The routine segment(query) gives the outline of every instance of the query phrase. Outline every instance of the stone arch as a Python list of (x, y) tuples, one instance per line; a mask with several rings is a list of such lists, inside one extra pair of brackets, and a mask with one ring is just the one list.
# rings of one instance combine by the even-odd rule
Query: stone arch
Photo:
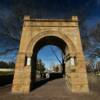
[(64, 41), (68, 47), (68, 50), (70, 54), (75, 56), (77, 53), (76, 49), (73, 42), (71, 40), (68, 36), (59, 32), (55, 31), (46, 31), (42, 32), (33, 37), (30, 41), (27, 47), (26, 52), (26, 56), (32, 56), (33, 49), (36, 43), (41, 39), (45, 37), (52, 36), (57, 37)]
[[(67, 84), (66, 84), (72, 92), (87, 92), (89, 91), (88, 84), (86, 69), (85, 62), (84, 64), (84, 59), (80, 37), (79, 29), (77, 17), (73, 17), (72, 20), (66, 21), (68, 20), (52, 20), (42, 19), (44, 20), (36, 19), (31, 19), (28, 17), (29, 18), (25, 18), (24, 21), (23, 30), (21, 40), (20, 47), (17, 58), (15, 71), (13, 83), (12, 92), (15, 93), (28, 93), (30, 92), (31, 74), (32, 70), (31, 68), (32, 54), (34, 53), (33, 50), (38, 42), (39, 41), (45, 37), (47, 37), (51, 36), (56, 37), (64, 41), (67, 46), (66, 46), (67, 48), (65, 50), (67, 49), (69, 54), (67, 56), (67, 52), (65, 55), (65, 66), (67, 70), (65, 73), (65, 80)], [(74, 62), (75, 60), (76, 62), (76, 63)], [(71, 33), (68, 33), (69, 32)], [(73, 34), (74, 33), (76, 34)]]
[[(48, 31), (44, 32), (38, 33), (38, 35), (34, 36), (35, 37), (31, 39), (28, 46), (27, 45), (26, 54), (27, 60), (28, 58), (32, 60), (30, 62), (32, 63), (28, 64), (31, 66), (31, 72), (35, 74), (31, 74), (31, 82), (33, 83), (34, 80), (35, 80), (36, 76), (35, 78), (36, 72), (36, 68), (35, 70), (36, 64), (36, 58), (38, 50), (36, 49), (34, 53), (34, 48), (35, 50), (37, 43), (38, 45), (38, 41), (39, 43), (40, 46), (42, 43), (43, 42), (39, 42), (39, 41), (43, 40), (41, 39), (48, 37), (46, 38), (50, 37), (54, 38), (53, 37), (60, 39), (59, 43), (60, 42), (63, 41), (62, 44), (64, 43), (64, 45), (65, 45), (63, 50), (65, 50), (65, 52), (62, 53), (65, 53), (64, 55), (66, 59), (67, 59), (67, 58), (69, 54), (69, 58), (68, 59), (71, 59), (72, 56), (73, 60), (76, 55), (76, 49), (73, 43), (70, 38), (66, 35), (56, 31)], [(66, 65), (65, 64), (64, 62), (63, 69), (63, 73), (67, 78), (68, 79), (69, 79), (67, 75), (65, 74), (68, 73), (68, 75), (71, 68), (70, 64)], [(66, 48), (68, 53), (68, 55), (66, 54)], [(62, 48), (60, 45), (60, 50)], [(65, 66), (70, 66), (68, 68)], [(56, 44), (58, 43), (56, 42), (55, 42)], [(35, 56), (36, 57), (33, 56), (34, 54)], [(34, 79), (33, 82), (32, 79)], [(54, 43), (53, 41), (52, 44)], [(70, 62), (70, 60), (68, 61)]]

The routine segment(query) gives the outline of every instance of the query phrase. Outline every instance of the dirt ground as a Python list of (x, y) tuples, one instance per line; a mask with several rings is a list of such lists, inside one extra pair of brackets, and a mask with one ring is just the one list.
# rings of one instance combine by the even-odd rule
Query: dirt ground
[(90, 93), (80, 93), (74, 94), (76, 93), (71, 93), (67, 88), (65, 84), (65, 80), (62, 78), (57, 79), (45, 82), (43, 86), (43, 84), (41, 85), (37, 88), (36, 88), (28, 94), (27, 95), (19, 94), (12, 94), (11, 91), (11, 84), (1, 87), (0, 88), (0, 100), (100, 100), (100, 76), (96, 76), (93, 74), (89, 74), (88, 76), (90, 89)]

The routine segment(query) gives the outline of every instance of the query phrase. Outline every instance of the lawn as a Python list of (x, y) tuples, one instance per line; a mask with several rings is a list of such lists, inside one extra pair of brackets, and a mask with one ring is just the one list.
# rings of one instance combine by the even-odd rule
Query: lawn
[(13, 72), (0, 72), (0, 76), (4, 76), (13, 75), (15, 73)]

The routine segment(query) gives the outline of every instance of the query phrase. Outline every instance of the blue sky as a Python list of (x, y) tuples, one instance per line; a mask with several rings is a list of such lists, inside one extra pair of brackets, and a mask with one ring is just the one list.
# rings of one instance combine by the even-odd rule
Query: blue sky
[[(37, 57), (38, 57), (38, 59), (41, 59), (45, 65), (46, 68), (49, 68), (52, 67), (53, 64), (57, 65), (56, 64), (60, 64), (60, 62), (58, 61), (58, 59), (56, 58), (55, 54), (56, 54), (60, 61), (62, 61), (62, 53), (61, 51), (60, 48), (58, 48), (57, 46), (54, 46), (54, 45), (48, 45), (48, 46), (44, 46), (42, 49), (40, 49), (40, 51), (38, 52), (38, 56)], [(53, 51), (50, 49), (53, 48)], [(53, 52), (54, 51), (54, 52)], [(54, 53), (55, 53), (55, 54)]]
[[(100, 3), (96, 6), (98, 7), (96, 7), (90, 11), (90, 15), (89, 15), (84, 23), (87, 25), (88, 29), (90, 29), (94, 27), (96, 27), (94, 26), (98, 23), (100, 23)], [(99, 1), (99, 3), (100, 1), (98, 0)]]
[[(67, 16), (72, 15), (77, 15), (80, 19), (81, 21), (81, 18), (85, 19), (83, 23), (86, 25), (89, 31), (93, 28), (94, 28), (96, 24), (100, 22), (100, 0), (18, 0), (0, 0), (0, 61), (4, 60), (5, 61), (9, 62), (10, 61), (15, 61), (18, 50), (19, 45), (19, 41), (15, 41), (18, 39), (20, 40), (19, 36), (20, 37), (22, 27), (21, 25), (22, 21), (23, 20), (19, 21), (22, 17), (23, 16), (27, 14), (32, 16), (35, 18), (67, 18)], [(56, 58), (50, 49), (50, 47), (46, 46), (40, 50), (38, 54), (38, 58), (41, 58), (45, 64), (45, 66), (49, 67), (52, 63), (59, 64), (58, 60)], [(61, 59), (61, 54), (60, 49), (56, 48), (58, 47), (53, 46), (53, 47), (56, 52), (58, 57)], [(12, 49), (15, 48), (15, 50), (11, 50), (11, 51), (8, 49)], [(4, 54), (6, 50), (7, 52), (8, 53)], [(11, 36), (8, 35), (11, 34)], [(47, 55), (48, 53), (48, 57)]]

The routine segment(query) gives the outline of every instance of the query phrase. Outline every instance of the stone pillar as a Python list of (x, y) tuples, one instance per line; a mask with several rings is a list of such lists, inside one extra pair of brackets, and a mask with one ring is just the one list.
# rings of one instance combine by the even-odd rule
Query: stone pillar
[(71, 57), (71, 65), (72, 63), (71, 67), (71, 71), (70, 75), (71, 81), (71, 91), (74, 92), (89, 92), (88, 83), (87, 74), (86, 73), (85, 64), (83, 58), (82, 56), (82, 58), (78, 58), (78, 56), (76, 56), (77, 61), (75, 65), (75, 63), (72, 59)]
[[(80, 30), (78, 25), (78, 21), (79, 21), (77, 16), (72, 16), (72, 21), (74, 21), (77, 26), (73, 32), (75, 32), (75, 36), (73, 33), (73, 39), (72, 39), (75, 46), (76, 51), (75, 54), (75, 61), (76, 59), (74, 69), (73, 71), (73, 67), (72, 67), (70, 76), (71, 78), (71, 88), (72, 92), (89, 92), (88, 82), (86, 68), (84, 56), (82, 46), (80, 34)], [(72, 55), (74, 53), (74, 49), (70, 51), (72, 52)]]
[(65, 63), (64, 61), (65, 65), (65, 79), (67, 87), (70, 89), (71, 85), (70, 74), (71, 70), (70, 72), (71, 64), (69, 55), (66, 55), (65, 58)]
[(25, 94), (30, 92), (30, 88), (31, 78), (31, 70), (30, 63), (31, 65), (30, 61), (31, 59), (30, 58), (32, 57), (28, 57), (27, 60), (27, 64), (25, 67), (25, 54), (18, 54), (17, 61), (16, 62), (16, 66), (14, 76), (12, 89), (12, 93), (24, 93)]

